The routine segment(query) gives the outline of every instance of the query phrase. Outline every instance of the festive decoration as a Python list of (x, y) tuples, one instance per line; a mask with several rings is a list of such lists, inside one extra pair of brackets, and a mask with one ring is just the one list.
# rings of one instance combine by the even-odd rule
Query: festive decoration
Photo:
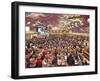
[(50, 29), (49, 25), (51, 24), (52, 25), (51, 28), (56, 26), (62, 28), (66, 29), (64, 30), (75, 32), (76, 30), (76, 26), (78, 30), (76, 31), (83, 32), (87, 32), (88, 34), (89, 30), (89, 21), (88, 23), (89, 16), (87, 15), (81, 15), (73, 14), (75, 15), (71, 14), (58, 14), (44, 13), (38, 13), (26, 12), (26, 16), (25, 17), (26, 21), (25, 26), (33, 27), (31, 26), (35, 27), (39, 27), (38, 26), (44, 27), (45, 30), (49, 30)]

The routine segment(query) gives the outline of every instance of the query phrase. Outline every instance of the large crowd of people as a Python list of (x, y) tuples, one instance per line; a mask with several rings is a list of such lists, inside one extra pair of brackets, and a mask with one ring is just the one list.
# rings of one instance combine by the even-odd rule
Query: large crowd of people
[(42, 37), (34, 37), (31, 39), (26, 41), (25, 46), (26, 44), (25, 51), (25, 67), (28, 68), (45, 67), (49, 67), (66, 66), (74, 66), (85, 65), (89, 65), (89, 38), (85, 36), (67, 35), (48, 35), (50, 36)]

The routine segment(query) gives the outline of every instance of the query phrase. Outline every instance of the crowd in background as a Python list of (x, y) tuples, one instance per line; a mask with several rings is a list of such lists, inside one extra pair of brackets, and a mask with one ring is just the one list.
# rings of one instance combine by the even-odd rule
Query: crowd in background
[(44, 67), (48, 67), (65, 66), (74, 66), (85, 65), (89, 65), (89, 38), (84, 36), (67, 35), (51, 35), (44, 37), (40, 38), (38, 37), (34, 37), (31, 39), (26, 41), (25, 46), (26, 46), (25, 49), (25, 64), (26, 68)]

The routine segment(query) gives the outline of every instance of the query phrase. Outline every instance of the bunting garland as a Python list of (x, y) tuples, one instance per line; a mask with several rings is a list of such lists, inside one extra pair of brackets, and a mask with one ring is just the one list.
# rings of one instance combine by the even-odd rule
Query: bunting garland
[[(32, 12), (26, 12), (26, 15), (25, 15), (25, 26), (31, 27), (30, 26), (36, 26), (39, 25), (46, 28), (45, 29), (50, 29), (48, 27), (49, 24), (51, 24), (54, 27), (54, 26), (59, 26), (59, 27), (62, 27), (65, 26), (65, 27), (70, 27), (70, 28), (66, 28), (70, 30), (72, 30), (72, 29), (75, 30), (76, 27), (78, 27), (78, 31), (81, 31), (81, 32), (89, 32), (89, 22), (88, 19), (89, 19), (89, 16), (88, 15), (71, 15), (71, 14), (70, 15), (69, 14), (33, 13)], [(61, 24), (60, 24), (60, 21), (63, 21), (63, 22), (61, 22)], [(63, 26), (61, 24), (63, 24)], [(61, 25), (61, 26), (60, 25)]]

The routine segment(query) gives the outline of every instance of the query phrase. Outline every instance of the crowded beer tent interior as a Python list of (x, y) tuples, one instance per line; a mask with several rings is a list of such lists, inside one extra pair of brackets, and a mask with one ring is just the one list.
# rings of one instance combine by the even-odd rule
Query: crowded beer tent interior
[(84, 66), (89, 65), (90, 59), (89, 48), (89, 31), (90, 27), (89, 22), (89, 15), (79, 14), (64, 14), (46, 13), (29, 12), (25, 12), (25, 68), (29, 68), (46, 67), (61, 67), (78, 66)]

